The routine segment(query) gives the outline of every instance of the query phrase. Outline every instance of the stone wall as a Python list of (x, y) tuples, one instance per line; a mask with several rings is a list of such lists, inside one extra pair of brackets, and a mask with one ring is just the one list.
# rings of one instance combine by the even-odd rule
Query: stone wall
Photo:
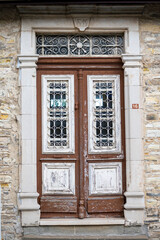
[(19, 103), (18, 71), (16, 67), (17, 63), (17, 54), (19, 54), (20, 44), (20, 20), (18, 14), (14, 8), (1, 8), (0, 11), (0, 180), (2, 195), (2, 239), (6, 240), (21, 239), (21, 235), (20, 218), (17, 206), (17, 195), (19, 183), (18, 177), (19, 175), (19, 160), (20, 162), (19, 153), (19, 124), (18, 117), (20, 112)]
[(144, 56), (143, 57), (143, 78), (144, 100), (144, 134), (145, 170), (145, 180), (146, 202), (146, 225), (147, 223), (149, 228), (151, 239), (156, 239), (160, 233), (160, 224), (159, 220), (160, 216), (160, 19), (140, 19), (140, 30), (141, 52)]

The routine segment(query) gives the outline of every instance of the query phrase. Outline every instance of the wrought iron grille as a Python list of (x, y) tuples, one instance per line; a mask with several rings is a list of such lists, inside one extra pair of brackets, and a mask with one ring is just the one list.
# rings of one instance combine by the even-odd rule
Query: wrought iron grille
[(97, 149), (101, 149), (105, 148), (106, 149), (110, 149), (115, 148), (116, 140), (115, 142), (116, 138), (115, 133), (116, 135), (115, 126), (115, 95), (114, 88), (115, 90), (114, 81), (108, 81), (110, 80), (104, 81), (99, 81), (95, 80), (94, 82), (93, 80), (93, 91), (94, 96), (93, 101), (93, 124), (94, 144), (94, 148)]
[(69, 145), (69, 133), (68, 135), (69, 127), (69, 117), (68, 96), (68, 81), (62, 81), (56, 80), (58, 81), (48, 81), (48, 88), (47, 86), (48, 92), (47, 91), (48, 97), (47, 96), (48, 101), (48, 122), (47, 130), (48, 138), (48, 148), (52, 147), (52, 149), (58, 149), (67, 148)]
[(115, 35), (63, 35), (65, 36), (59, 35), (45, 35), (39, 34), (36, 38), (36, 53), (40, 55), (44, 55), (71, 56), (93, 56), (120, 55), (125, 52), (124, 51), (124, 40), (123, 35), (119, 34)]

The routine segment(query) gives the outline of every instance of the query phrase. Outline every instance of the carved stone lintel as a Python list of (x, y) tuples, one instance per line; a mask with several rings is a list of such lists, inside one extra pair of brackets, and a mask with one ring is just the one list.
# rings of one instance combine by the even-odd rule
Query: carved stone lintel
[(86, 30), (86, 28), (90, 27), (89, 26), (90, 20), (90, 18), (86, 17), (85, 18), (79, 17), (75, 18), (73, 18), (73, 20), (75, 28), (76, 28), (80, 29), (78, 30), (82, 32)]

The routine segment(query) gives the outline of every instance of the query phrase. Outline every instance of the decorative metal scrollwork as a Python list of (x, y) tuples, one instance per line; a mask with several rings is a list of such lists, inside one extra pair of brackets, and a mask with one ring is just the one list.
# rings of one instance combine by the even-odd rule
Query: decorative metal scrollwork
[(123, 35), (90, 35), (71, 35), (73, 36), (68, 35), (64, 36), (60, 35), (44, 35), (40, 34), (42, 35), (37, 35), (36, 44), (36, 50), (37, 54), (42, 55), (47, 55), (68, 56), (92, 56), (113, 55), (121, 55), (124, 51), (124, 40)]
[(114, 90), (115, 86), (113, 81), (94, 81), (93, 87), (94, 93), (94, 113), (93, 111), (94, 119), (94, 132), (93, 130), (95, 142), (94, 143), (94, 147), (100, 149), (104, 147), (112, 148), (114, 146), (115, 148), (115, 123), (114, 94), (115, 96)]
[(92, 55), (121, 55), (123, 52), (123, 38), (120, 36), (93, 36), (92, 39)]
[(68, 147), (69, 144), (68, 127), (68, 81), (60, 81), (56, 80), (58, 81), (48, 81), (48, 87), (47, 91), (48, 95), (47, 100), (48, 98), (48, 146), (53, 148), (54, 149), (60, 149), (63, 147)]
[(69, 47), (70, 49), (70, 55), (89, 55), (90, 53), (90, 41), (89, 37), (85, 36), (72, 36), (70, 39)]

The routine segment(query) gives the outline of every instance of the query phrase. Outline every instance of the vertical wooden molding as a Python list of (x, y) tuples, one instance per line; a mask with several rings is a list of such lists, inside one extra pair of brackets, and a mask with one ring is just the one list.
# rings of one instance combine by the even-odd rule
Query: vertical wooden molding
[(81, 69), (79, 69), (78, 74), (78, 80), (83, 80), (83, 70)]
[[(81, 104), (79, 109), (80, 111), (79, 126), (82, 126), (78, 128), (80, 129), (79, 130), (80, 142), (81, 142), (79, 152), (79, 169), (80, 175), (79, 179), (80, 183), (79, 196), (79, 218), (81, 218), (81, 219), (85, 217), (85, 211), (84, 202), (85, 204), (84, 197), (84, 164), (83, 147), (84, 140), (83, 131), (83, 114), (82, 114), (84, 110), (82, 105)], [(80, 69), (78, 71), (78, 77), (79, 95), (79, 102), (83, 102), (80, 100), (83, 99), (84, 95), (83, 97), (84, 92), (83, 91), (83, 87), (80, 87), (80, 85), (83, 85), (83, 71), (84, 70)]]
[(79, 218), (82, 219), (85, 217), (85, 212), (84, 203), (84, 198), (83, 200), (81, 199), (80, 198), (79, 205)]

